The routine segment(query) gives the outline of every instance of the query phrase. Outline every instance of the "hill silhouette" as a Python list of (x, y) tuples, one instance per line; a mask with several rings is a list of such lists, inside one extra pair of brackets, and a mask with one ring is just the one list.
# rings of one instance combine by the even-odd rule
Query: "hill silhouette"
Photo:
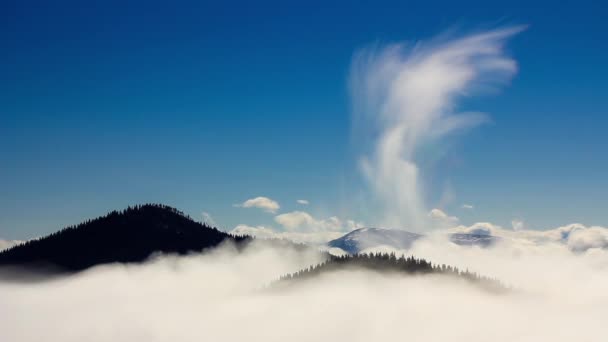
[(199, 252), (203, 249), (213, 247), (228, 239), (237, 242), (247, 241), (248, 237), (236, 237), (204, 224), (196, 222), (177, 209), (162, 204), (146, 204), (128, 208), (121, 211), (113, 211), (104, 216), (72, 226), (38, 239), (28, 241), (4, 251), (0, 252), (0, 266), (16, 266), (32, 268), (51, 267), (67, 271), (79, 271), (100, 264), (120, 262), (120, 263), (143, 262), (154, 252), (185, 254), (191, 252)]
[(502, 292), (507, 290), (508, 288), (496, 279), (491, 278), (466, 270), (461, 270), (455, 267), (444, 264), (432, 264), (431, 262), (421, 258), (398, 256), (394, 253), (365, 253), (351, 255), (331, 256), (323, 262), (298, 271), (294, 273), (283, 275), (273, 285), (280, 285), (295, 284), (305, 280), (311, 279), (330, 272), (349, 270), (366, 270), (386, 274), (405, 274), (409, 275), (416, 274), (429, 274), (444, 275), (463, 279), (480, 286), (486, 290), (494, 292)]

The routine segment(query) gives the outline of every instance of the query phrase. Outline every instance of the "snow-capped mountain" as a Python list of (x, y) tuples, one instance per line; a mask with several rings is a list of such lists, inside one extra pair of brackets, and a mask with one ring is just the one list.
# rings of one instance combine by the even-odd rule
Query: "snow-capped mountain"
[[(397, 229), (373, 228), (362, 228), (353, 231), (337, 239), (328, 242), (329, 247), (339, 248), (350, 254), (355, 254), (367, 249), (382, 246), (386, 246), (398, 249), (409, 249), (416, 240), (424, 237), (424, 235)], [(489, 235), (473, 234), (456, 233), (448, 235), (449, 240), (457, 245), (487, 247), (498, 241), (498, 237)]]
[(390, 246), (399, 249), (406, 249), (410, 248), (414, 241), (418, 240), (422, 235), (402, 230), (393, 229), (371, 228), (362, 228), (353, 231), (337, 239), (327, 242), (330, 247), (339, 248), (351, 254), (355, 254), (365, 249), (380, 246)]

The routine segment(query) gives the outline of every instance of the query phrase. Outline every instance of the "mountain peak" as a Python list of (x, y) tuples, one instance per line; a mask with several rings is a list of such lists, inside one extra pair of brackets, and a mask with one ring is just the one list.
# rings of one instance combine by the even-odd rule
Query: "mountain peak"
[[(414, 242), (423, 237), (425, 235), (398, 229), (379, 228), (371, 227), (366, 227), (354, 230), (337, 239), (330, 241), (327, 246), (339, 248), (350, 254), (356, 254), (366, 249), (384, 246), (402, 250), (411, 248)], [(449, 240), (453, 243), (464, 246), (475, 246), (486, 247), (496, 242), (500, 238), (489, 235), (467, 234), (461, 233), (448, 234)]]
[(160, 204), (143, 204), (117, 211), (112, 211), (105, 215), (61, 230), (44, 237), (26, 242), (0, 253), (0, 265), (33, 266), (51, 266), (66, 270), (76, 271), (100, 264), (118, 262), (142, 262), (155, 252), (184, 254), (197, 251), (217, 245), (226, 239), (240, 240), (247, 239), (233, 236), (193, 220), (182, 212), (172, 207)]

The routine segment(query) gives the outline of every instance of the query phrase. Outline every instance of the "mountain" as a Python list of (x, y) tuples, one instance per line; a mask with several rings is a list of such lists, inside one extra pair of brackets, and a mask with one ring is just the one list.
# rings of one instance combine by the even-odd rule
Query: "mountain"
[(336, 256), (329, 256), (328, 259), (319, 264), (307, 267), (294, 273), (284, 275), (280, 277), (278, 281), (273, 284), (273, 288), (296, 284), (302, 281), (314, 278), (320, 275), (335, 271), (356, 270), (370, 270), (375, 272), (405, 274), (434, 274), (455, 277), (466, 280), (481, 286), (486, 290), (497, 292), (503, 292), (508, 289), (499, 281), (467, 270), (463, 271), (451, 266), (443, 264), (433, 264), (426, 260), (413, 257), (397, 256), (393, 253), (365, 253), (363, 254), (356, 254)]
[(122, 211), (113, 211), (106, 215), (59, 231), (42, 238), (29, 241), (0, 252), (0, 266), (50, 267), (70, 271), (78, 271), (100, 264), (120, 262), (142, 262), (155, 252), (184, 254), (190, 252), (199, 252), (203, 249), (213, 247), (228, 239), (238, 242), (249, 239), (245, 237), (236, 237), (203, 224), (196, 222), (176, 209), (168, 206), (157, 204), (147, 204), (128, 208)]
[[(339, 248), (350, 254), (355, 254), (369, 248), (373, 248), (383, 246), (388, 246), (397, 249), (409, 249), (416, 240), (424, 237), (424, 235), (396, 229), (372, 228), (362, 228), (353, 231), (337, 239), (328, 242), (328, 246)], [(500, 239), (489, 235), (456, 233), (447, 235), (450, 241), (458, 245), (488, 247)]]
[(351, 254), (355, 254), (366, 249), (381, 246), (390, 246), (399, 249), (409, 249), (413, 243), (413, 242), (424, 236), (419, 234), (413, 233), (404, 230), (375, 228), (360, 228), (349, 233), (337, 239), (333, 240), (328, 243), (329, 246), (339, 248)]

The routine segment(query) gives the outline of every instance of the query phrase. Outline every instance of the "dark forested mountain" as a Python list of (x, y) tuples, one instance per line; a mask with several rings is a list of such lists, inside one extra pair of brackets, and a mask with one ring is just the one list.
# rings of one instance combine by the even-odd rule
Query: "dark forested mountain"
[[(382, 246), (386, 246), (402, 250), (409, 249), (413, 244), (417, 240), (424, 237), (423, 235), (398, 229), (372, 228), (360, 228), (349, 233), (337, 239), (328, 242), (328, 246), (340, 248), (346, 252), (352, 254), (360, 253), (368, 248), (373, 248)], [(497, 242), (500, 238), (489, 235), (456, 233), (446, 235), (452, 243), (463, 246), (472, 246), (487, 247), (492, 245)]]
[(227, 238), (237, 242), (249, 239), (245, 237), (235, 237), (211, 227), (194, 221), (176, 209), (168, 206), (156, 204), (147, 204), (128, 208), (122, 211), (113, 211), (104, 216), (64, 229), (45, 237), (25, 242), (0, 253), (0, 265), (37, 267), (42, 266), (50, 266), (69, 271), (83, 270), (94, 265), (117, 262), (141, 262), (155, 252), (184, 254), (216, 246)]
[(294, 273), (282, 276), (276, 284), (292, 284), (303, 280), (310, 279), (322, 274), (340, 270), (353, 270), (358, 269), (371, 270), (377, 272), (399, 274), (435, 274), (452, 276), (467, 280), (482, 286), (486, 289), (499, 292), (508, 289), (504, 285), (497, 280), (477, 274), (473, 272), (459, 270), (458, 268), (443, 264), (434, 264), (424, 259), (418, 259), (413, 257), (397, 256), (393, 253), (363, 253), (362, 254), (335, 256), (331, 256), (325, 261), (321, 263), (301, 270)]

